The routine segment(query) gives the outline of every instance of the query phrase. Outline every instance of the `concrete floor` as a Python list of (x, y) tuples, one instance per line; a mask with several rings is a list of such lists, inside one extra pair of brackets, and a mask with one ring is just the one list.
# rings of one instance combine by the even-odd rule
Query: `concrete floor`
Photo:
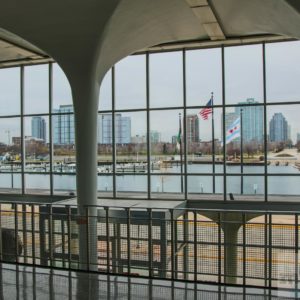
[(188, 299), (249, 299), (257, 300), (264, 299), (298, 299), (293, 291), (281, 291), (273, 290), (270, 294), (268, 290), (254, 288), (228, 287), (213, 285), (198, 284), (159, 280), (151, 280), (139, 278), (75, 272), (21, 266), (17, 266), (12, 264), (2, 264), (0, 275), (0, 299), (8, 300), (13, 299), (36, 299), (40, 300), (47, 299), (51, 300), (56, 299), (60, 300), (67, 299), (82, 299), (86, 300), (95, 299), (138, 299), (136, 300), (149, 299), (159, 300), (176, 299), (181, 300)]

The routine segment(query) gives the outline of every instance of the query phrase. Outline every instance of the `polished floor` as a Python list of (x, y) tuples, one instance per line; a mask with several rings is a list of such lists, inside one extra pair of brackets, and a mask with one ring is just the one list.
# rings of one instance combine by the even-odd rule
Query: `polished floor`
[(187, 299), (222, 299), (226, 300), (245, 299), (249, 300), (272, 299), (299, 299), (293, 290), (280, 291), (276, 290), (271, 291), (267, 290), (254, 288), (228, 287), (213, 285), (186, 283), (170, 281), (142, 279), (140, 278), (92, 274), (80, 272), (73, 272), (21, 266), (6, 264), (2, 264), (0, 275), (0, 299), (8, 300), (13, 299), (36, 299), (40, 300), (47, 299), (51, 300), (55, 299), (59, 300), (68, 299), (134, 299), (138, 300), (147, 299), (161, 300), (176, 299), (180, 300)]

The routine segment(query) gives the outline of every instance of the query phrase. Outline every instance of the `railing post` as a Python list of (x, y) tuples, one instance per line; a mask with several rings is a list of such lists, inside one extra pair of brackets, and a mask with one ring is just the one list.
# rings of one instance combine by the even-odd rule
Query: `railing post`
[(269, 269), (269, 288), (272, 288), (272, 216), (273, 215), (269, 214), (269, 243), (268, 247), (269, 255), (268, 267)]
[(264, 217), (264, 284), (267, 288), (268, 282), (268, 216), (265, 212)]
[(61, 226), (62, 242), (62, 256), (63, 268), (67, 267), (66, 266), (66, 262), (65, 255), (66, 257), (65, 249), (65, 245), (66, 241), (65, 236), (65, 218), (66, 214), (65, 211), (61, 218)]
[(107, 257), (107, 273), (110, 273), (110, 238), (109, 221), (109, 208), (107, 207), (105, 207), (105, 214), (106, 232), (106, 241), (107, 245), (106, 249)]
[[(2, 242), (2, 206), (0, 202), (0, 262), (2, 262), (2, 255), (3, 251)], [(1, 273), (3, 271), (1, 270), (0, 270)], [(2, 282), (1, 280), (1, 284), (2, 286)], [(2, 274), (2, 273), (0, 274), (1, 276)]]
[[(222, 232), (221, 227), (222, 229), (221, 218), (221, 214), (219, 211), (218, 216), (218, 280), (219, 288), (222, 281)], [(225, 281), (226, 268), (225, 259), (225, 240), (223, 240), (223, 247), (224, 257), (223, 261), (224, 269), (224, 283)]]
[(175, 279), (175, 273), (174, 275), (175, 269), (175, 249), (174, 240), (174, 213), (173, 209), (170, 209), (171, 228), (171, 278), (174, 279)]
[(183, 227), (184, 233), (183, 241), (184, 243), (184, 279), (187, 280), (188, 280), (189, 270), (189, 216), (188, 212), (185, 212), (183, 216), (184, 216), (183, 221), (184, 229)]
[(299, 227), (298, 220), (298, 214), (295, 214), (295, 297), (298, 298), (298, 280), (299, 278), (298, 273), (298, 269), (299, 251), (299, 234), (298, 225)]
[(127, 216), (127, 267), (128, 275), (130, 275), (131, 271), (131, 245), (130, 240), (131, 236), (130, 231), (130, 226), (131, 222), (130, 217), (130, 208), (126, 208)]
[(50, 265), (52, 268), (53, 264), (53, 218), (52, 205), (48, 205), (49, 217), (48, 225), (49, 243), (49, 251)]
[(153, 226), (152, 217), (152, 209), (150, 208), (147, 209), (148, 213), (148, 219), (149, 217), (148, 227), (148, 251), (149, 269), (149, 277), (152, 278), (153, 278), (153, 249), (152, 232), (152, 224)]
[(123, 266), (121, 260), (121, 226), (120, 221), (119, 219), (115, 225), (115, 233), (116, 251), (116, 257), (117, 269), (116, 269), (118, 273), (123, 273)]
[(167, 270), (167, 249), (168, 245), (167, 226), (167, 217), (160, 219), (160, 243), (159, 241), (160, 247), (160, 272), (159, 277), (162, 278), (166, 278)]
[(67, 216), (68, 238), (68, 268), (71, 269), (72, 265), (72, 252), (71, 241), (72, 237), (71, 226), (71, 209), (70, 205), (67, 205), (66, 208), (67, 212)]
[(198, 279), (197, 277), (198, 273), (198, 258), (197, 260), (198, 249), (197, 242), (198, 244), (197, 233), (197, 212), (195, 211), (193, 212), (194, 218), (193, 217), (194, 223), (194, 256), (194, 279), (195, 283)]
[[(173, 214), (173, 236), (174, 242), (173, 240), (174, 250), (174, 267), (173, 265), (174, 277), (176, 279), (178, 279), (178, 224), (177, 219), (174, 219), (174, 213)], [(174, 210), (172, 211), (174, 212)]]
[(35, 209), (34, 204), (31, 204), (31, 231), (32, 253), (32, 260), (34, 266), (36, 263), (36, 259), (35, 242)]
[(243, 242), (243, 274), (243, 286), (245, 289), (246, 281), (246, 216), (244, 212), (242, 215), (242, 228), (243, 238), (242, 236)]
[(86, 248), (87, 254), (86, 258), (87, 260), (86, 265), (88, 272), (90, 269), (90, 248), (89, 241), (90, 243), (90, 238), (89, 233), (90, 235), (89, 228), (89, 208), (88, 205), (85, 209), (85, 211), (86, 217), (85, 215), (86, 223)]
[(22, 204), (22, 222), (23, 240), (23, 250), (24, 262), (27, 263), (27, 258), (28, 260), (27, 253), (27, 249), (28, 245), (27, 240), (27, 219), (26, 204)]
[(15, 216), (15, 251), (14, 256), (15, 254), (15, 260), (17, 264), (19, 262), (18, 255), (18, 206), (19, 205), (15, 204), (15, 208), (14, 210), (15, 214), (14, 218)]
[[(39, 205), (39, 214), (38, 212), (39, 220), (39, 234), (40, 254), (40, 262), (42, 266), (48, 266), (48, 258), (46, 248), (46, 218), (48, 214), (48, 209), (49, 208), (45, 209), (45, 206)], [(42, 213), (41, 211), (43, 210), (44, 212)]]

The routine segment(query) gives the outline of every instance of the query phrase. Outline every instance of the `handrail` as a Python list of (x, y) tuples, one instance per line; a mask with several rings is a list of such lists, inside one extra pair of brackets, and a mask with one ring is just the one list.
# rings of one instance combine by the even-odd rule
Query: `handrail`
[[(299, 237), (299, 222), (300, 212), (262, 210), (177, 207), (151, 207), (108, 205), (87, 206), (82, 215), (77, 214), (77, 206), (59, 203), (49, 204), (0, 202), (0, 262), (6, 261), (37, 266), (45, 266), (70, 270), (95, 270), (107, 274), (132, 274), (154, 278), (193, 281), (208, 280), (221, 283), (246, 285), (255, 281), (260, 285), (272, 287), (280, 281), (282, 275), (294, 284), (298, 274), (288, 272), (298, 269)], [(261, 220), (251, 223), (248, 219), (261, 216)], [(201, 218), (200, 214), (208, 216), (208, 220)], [(5, 204), (14, 205), (6, 208)], [(279, 219), (278, 215), (284, 215)]]

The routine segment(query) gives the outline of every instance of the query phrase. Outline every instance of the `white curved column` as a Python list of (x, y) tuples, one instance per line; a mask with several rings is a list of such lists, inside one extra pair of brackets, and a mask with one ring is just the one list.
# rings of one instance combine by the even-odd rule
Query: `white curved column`
[(97, 204), (97, 114), (98, 106), (99, 86), (95, 78), (87, 78), (87, 80), (77, 80), (71, 83), (74, 104), (75, 120), (76, 151), (77, 167), (77, 197), (79, 220), (78, 224), (79, 230), (79, 245), (80, 269), (87, 269), (97, 271), (97, 208), (95, 207)]

